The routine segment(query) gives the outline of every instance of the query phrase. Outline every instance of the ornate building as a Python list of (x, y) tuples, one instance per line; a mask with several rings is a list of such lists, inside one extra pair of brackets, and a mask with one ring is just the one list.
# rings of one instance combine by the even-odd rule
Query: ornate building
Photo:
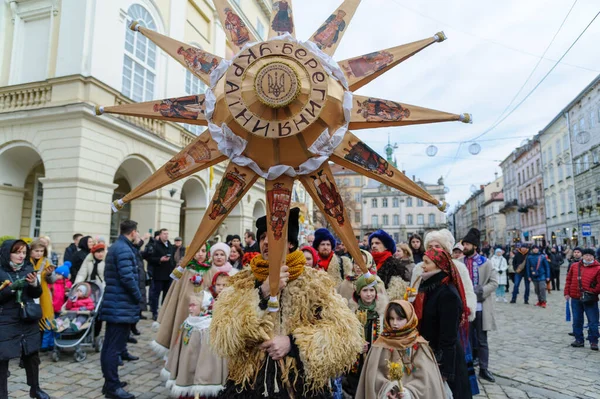
[(502, 169), (504, 188), (503, 187), (504, 203), (499, 211), (505, 215), (506, 224), (505, 243), (509, 244), (521, 241), (521, 223), (520, 214), (518, 211), (518, 197), (519, 186), (517, 176), (517, 166), (515, 161), (517, 150), (514, 150), (507, 158), (499, 164)]
[(600, 76), (598, 76), (566, 107), (570, 132), (570, 141), (572, 153), (575, 192), (579, 226), (579, 230), (574, 236), (579, 239), (579, 244), (588, 247), (597, 247), (600, 239)]
[[(137, 220), (141, 231), (167, 227), (173, 236), (182, 235), (187, 243), (195, 232), (223, 171), (222, 166), (195, 175), (135, 201), (116, 214), (111, 214), (110, 203), (139, 184), (199, 134), (205, 128), (134, 117), (94, 116), (94, 106), (145, 101), (201, 92), (203, 84), (144, 37), (127, 29), (133, 19), (148, 28), (170, 36), (188, 45), (203, 48), (221, 56), (230, 51), (211, 0), (170, 1), (136, 0), (30, 0), (0, 2), (0, 116), (0, 207), (5, 210), (0, 217), (3, 235), (33, 237), (48, 233), (59, 250), (67, 245), (75, 232), (115, 238), (120, 220), (131, 218)], [(265, 214), (264, 184), (260, 181), (250, 191), (218, 231), (219, 235), (253, 229), (255, 219)], [(263, 37), (270, 13), (270, 2), (263, 0), (232, 1), (253, 34)]]

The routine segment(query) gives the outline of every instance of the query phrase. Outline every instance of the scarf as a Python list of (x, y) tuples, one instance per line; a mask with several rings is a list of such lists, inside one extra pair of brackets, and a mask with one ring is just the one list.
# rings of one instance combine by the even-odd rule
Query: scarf
[(99, 277), (98, 272), (98, 266), (101, 261), (94, 258), (93, 265), (93, 269), (90, 278), (90, 280), (94, 281), (94, 280), (98, 279), (102, 282), (103, 282), (101, 278)]
[(393, 255), (390, 251), (386, 250), (387, 251), (379, 252), (373, 252), (372, 255), (376, 265), (377, 270), (379, 271), (379, 270), (385, 261), (389, 258), (393, 256)]
[(37, 277), (43, 292), (39, 298), (39, 303), (42, 310), (42, 317), (38, 323), (41, 331), (48, 330), (52, 330), (51, 322), (54, 320), (54, 308), (51, 294), (47, 279), (48, 274), (46, 268), (51, 265), (47, 258), (43, 257), (36, 261), (32, 258), (30, 259), (32, 264), (34, 265), (34, 270), (38, 272)]
[(465, 264), (469, 272), (470, 277), (474, 286), (479, 285), (479, 267), (484, 264), (488, 259), (476, 253), (470, 257), (465, 258)]
[(189, 263), (187, 267), (197, 272), (198, 273), (202, 273), (202, 274), (209, 270), (210, 270), (211, 266), (207, 264), (203, 263), (199, 263), (196, 259), (192, 259)]
[(222, 266), (214, 266), (218, 272), (222, 272), (229, 273), (233, 270), (233, 266), (228, 262), (227, 262)]
[(320, 254), (319, 253), (316, 266), (319, 268), (325, 270), (323, 271), (327, 271), (330, 263), (334, 255), (334, 252), (332, 251), (329, 256), (325, 259), (324, 260)]
[[(418, 322), (419, 320), (413, 307), (408, 301), (400, 300), (394, 300), (387, 305), (385, 313), (384, 324), (384, 328), (378, 339), (373, 344), (373, 346), (394, 350), (404, 350), (413, 346), (419, 343), (428, 343), (425, 339), (421, 337), (417, 329)], [(395, 303), (401, 306), (407, 317), (407, 324), (398, 330), (394, 330), (388, 323), (389, 309), (391, 303)]]
[[(297, 250), (287, 255), (285, 264), (288, 268), (288, 271), (290, 275), (289, 282), (296, 280), (304, 271), (306, 260), (302, 252)], [(269, 273), (269, 261), (263, 259), (262, 255), (257, 255), (250, 263), (251, 270), (255, 278), (261, 283), (267, 280)]]
[(370, 304), (365, 304), (360, 297), (359, 297), (357, 301), (358, 305), (358, 311), (361, 312), (365, 312), (367, 321), (374, 320), (378, 319), (378, 314), (376, 310), (376, 299)]
[(13, 270), (14, 271), (16, 272), (20, 271), (25, 264), (25, 262), (23, 262), (20, 264), (15, 264), (14, 262), (10, 261), (10, 265)]

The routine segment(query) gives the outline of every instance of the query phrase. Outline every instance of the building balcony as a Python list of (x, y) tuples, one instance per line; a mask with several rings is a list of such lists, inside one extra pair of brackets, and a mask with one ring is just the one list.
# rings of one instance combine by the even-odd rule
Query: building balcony
[[(52, 108), (79, 104), (89, 105), (90, 114), (93, 114), (93, 104), (106, 105), (118, 105), (134, 103), (118, 91), (93, 77), (86, 77), (79, 75), (64, 76), (43, 81), (26, 83), (17, 85), (7, 86), (0, 88), (0, 116), (5, 113), (12, 113), (20, 111), (33, 111), (45, 108)], [(184, 147), (194, 140), (197, 136), (176, 123), (147, 118), (123, 115), (105, 115), (101, 118), (107, 119), (112, 118), (121, 120), (145, 131), (160, 137), (173, 144)]]
[(518, 202), (515, 198), (514, 200), (504, 202), (504, 206), (498, 211), (501, 213), (507, 213), (514, 209), (518, 207)]

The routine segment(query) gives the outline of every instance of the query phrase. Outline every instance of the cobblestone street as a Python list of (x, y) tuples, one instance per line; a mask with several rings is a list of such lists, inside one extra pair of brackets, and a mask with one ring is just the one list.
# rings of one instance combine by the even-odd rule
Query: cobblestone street
[[(521, 296), (517, 304), (497, 303), (497, 319), (499, 330), (490, 334), (490, 369), (497, 377), (497, 384), (481, 383), (482, 394), (476, 398), (503, 399), (518, 399), (533, 398), (537, 399), (600, 398), (600, 353), (591, 351), (587, 342), (585, 348), (571, 348), (572, 337), (566, 334), (571, 331), (570, 323), (565, 322), (565, 313), (564, 299), (561, 292), (553, 292), (548, 298), (548, 309), (543, 309), (524, 304)], [(58, 363), (52, 362), (48, 354), (42, 354), (41, 377), (42, 387), (54, 398), (103, 398), (100, 391), (103, 384), (99, 355), (88, 349), (88, 357), (83, 363), (76, 363), (71, 353), (63, 353)], [(143, 321), (138, 325), (142, 334), (137, 345), (129, 345), (130, 352), (142, 358), (136, 362), (127, 362), (120, 370), (121, 379), (129, 383), (127, 389), (139, 398), (167, 398), (167, 392), (159, 378), (162, 362), (155, 357), (149, 346), (153, 335), (150, 321)], [(12, 361), (9, 382), (10, 398), (28, 398), (28, 388), (25, 382), (25, 371), (18, 368), (18, 361)], [(529, 303), (536, 302), (533, 295)]]

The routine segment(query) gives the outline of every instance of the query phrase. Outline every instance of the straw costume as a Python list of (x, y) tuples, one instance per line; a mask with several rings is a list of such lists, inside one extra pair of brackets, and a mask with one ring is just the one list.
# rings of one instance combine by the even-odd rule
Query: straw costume
[(209, 342), (209, 328), (212, 317), (209, 311), (214, 301), (213, 296), (207, 291), (203, 291), (189, 299), (189, 302), (194, 301), (199, 305), (198, 314), (190, 313), (178, 330), (178, 337), (172, 347), (165, 367), (161, 373), (162, 377), (167, 379), (166, 386), (174, 397), (188, 397), (196, 395), (204, 397), (214, 397), (222, 390), (227, 379), (228, 370), (226, 361), (214, 354)]
[[(348, 308), (344, 299), (336, 293), (333, 281), (320, 271), (305, 267), (305, 259), (303, 253), (297, 249), (298, 221), (299, 210), (295, 207), (290, 213), (288, 228), (288, 241), (292, 248), (286, 258), (286, 265), (290, 274), (289, 281), (280, 294), (280, 311), (274, 314), (267, 312), (268, 300), (261, 293), (261, 286), (268, 276), (268, 261), (264, 259), (262, 254), (253, 259), (249, 270), (242, 271), (230, 278), (229, 285), (220, 295), (214, 306), (213, 317), (210, 328), (211, 345), (217, 354), (227, 358), (229, 367), (229, 382), (219, 398), (330, 398), (329, 383), (330, 379), (348, 370), (354, 362), (363, 345), (362, 327), (357, 319)], [(287, 336), (290, 340), (290, 351), (278, 362), (258, 347), (275, 336)], [(262, 250), (267, 217), (261, 217), (256, 223)]]
[[(447, 398), (446, 390), (433, 352), (424, 338), (419, 335), (417, 328), (418, 320), (412, 306), (409, 302), (401, 300), (391, 301), (401, 307), (408, 318), (405, 326), (398, 330), (394, 330), (388, 322), (387, 317), (391, 303), (386, 307), (383, 333), (373, 344), (364, 363), (356, 395), (356, 399), (385, 399), (389, 393), (401, 388), (396, 378), (401, 378), (404, 394), (404, 399), (420, 399)], [(401, 375), (397, 372), (397, 370), (401, 370)]]

